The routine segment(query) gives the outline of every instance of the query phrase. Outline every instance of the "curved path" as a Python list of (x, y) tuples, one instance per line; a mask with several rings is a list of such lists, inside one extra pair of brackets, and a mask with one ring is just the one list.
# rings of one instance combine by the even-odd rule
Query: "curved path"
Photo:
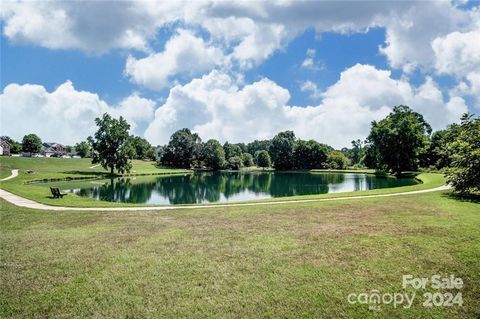
[(150, 206), (128, 207), (110, 207), (106, 208), (98, 207), (87, 208), (77, 207), (70, 207), (52, 206), (36, 202), (13, 194), (4, 190), (0, 189), (0, 197), (17, 206), (41, 210), (60, 211), (146, 211), (161, 210), (184, 209), (216, 208), (250, 206), (275, 205), (299, 203), (347, 200), (385, 197), (389, 197), (405, 195), (426, 193), (451, 189), (449, 185), (445, 185), (436, 188), (398, 193), (371, 195), (364, 195), (345, 197), (326, 198), (295, 200), (261, 202), (257, 202), (230, 204), (202, 205), (178, 206)]
[(18, 171), (20, 170), (16, 169), (12, 169), (14, 170), (11, 170), (11, 175), (5, 178), (1, 179), (0, 180), (1, 181), (5, 181), (16, 177), (17, 175), (18, 177)]

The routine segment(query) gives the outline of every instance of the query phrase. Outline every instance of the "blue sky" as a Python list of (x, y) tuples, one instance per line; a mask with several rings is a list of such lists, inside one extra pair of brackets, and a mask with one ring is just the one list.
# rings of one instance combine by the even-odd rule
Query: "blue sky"
[[(295, 38), (284, 48), (273, 53), (266, 61), (255, 68), (245, 72), (246, 80), (250, 82), (266, 77), (290, 91), (292, 105), (309, 105), (315, 102), (307, 93), (300, 90), (300, 82), (309, 80), (315, 82), (322, 91), (338, 80), (340, 72), (357, 63), (370, 64), (383, 69), (389, 67), (386, 58), (378, 52), (378, 47), (385, 42), (385, 33), (383, 28), (373, 28), (366, 32), (351, 34), (326, 33), (319, 37), (315, 34), (315, 30), (310, 28)], [(93, 55), (74, 50), (52, 50), (36, 46), (12, 43), (2, 35), (2, 88), (11, 83), (25, 84), (30, 83), (40, 84), (51, 91), (67, 80), (71, 80), (77, 89), (95, 92), (107, 102), (115, 104), (131, 92), (138, 91), (147, 98), (162, 98), (168, 91), (159, 93), (153, 90), (144, 89), (140, 86), (133, 83), (123, 74), (127, 52), (111, 52), (101, 55)], [(308, 49), (316, 50), (315, 61), (323, 66), (320, 70), (305, 69), (301, 67)], [(171, 32), (160, 32), (156, 41), (162, 42), (157, 49), (162, 50), (166, 40), (171, 36)], [(136, 52), (137, 57), (145, 54)], [(186, 78), (183, 83), (190, 79)]]
[[(132, 124), (132, 133), (144, 136), (155, 144), (164, 144), (175, 130), (186, 127), (198, 132), (204, 139), (213, 138), (235, 142), (272, 137), (278, 131), (291, 129), (302, 139), (312, 138), (337, 147), (348, 146), (349, 141), (367, 136), (370, 122), (386, 116), (396, 104), (407, 104), (425, 116), (436, 130), (458, 120), (461, 114), (467, 111), (478, 113), (480, 88), (480, 23), (478, 2), (457, 3), (443, 2), (358, 2), (352, 3), (334, 2), (250, 2), (248, 7), (241, 2), (222, 2), (200, 1), (194, 3), (168, 2), (122, 2), (92, 2), (5, 2), (1, 14), (1, 134), (19, 138), (34, 131), (43, 139), (73, 144), (94, 133), (93, 119), (105, 112), (124, 117)], [(18, 125), (20, 117), (26, 125)]]

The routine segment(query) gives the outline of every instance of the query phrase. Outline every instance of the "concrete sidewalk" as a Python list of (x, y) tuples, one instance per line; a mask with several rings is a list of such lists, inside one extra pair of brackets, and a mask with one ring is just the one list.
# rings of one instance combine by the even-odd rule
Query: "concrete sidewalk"
[(347, 197), (325, 198), (297, 200), (274, 201), (264, 202), (257, 202), (230, 204), (204, 205), (199, 205), (179, 206), (175, 205), (167, 206), (151, 206), (129, 207), (107, 207), (109, 208), (95, 207), (88, 208), (80, 207), (72, 207), (52, 206), (36, 202), (13, 194), (4, 190), (0, 189), (0, 198), (4, 199), (10, 203), (20, 207), (42, 210), (57, 211), (157, 211), (164, 210), (187, 209), (217, 208), (251, 206), (276, 205), (316, 202), (331, 201), (339, 201), (374, 198), (400, 196), (418, 194), (440, 191), (451, 189), (449, 185), (445, 185), (436, 188), (406, 192), (393, 193), (389, 194), (367, 195), (362, 195)]

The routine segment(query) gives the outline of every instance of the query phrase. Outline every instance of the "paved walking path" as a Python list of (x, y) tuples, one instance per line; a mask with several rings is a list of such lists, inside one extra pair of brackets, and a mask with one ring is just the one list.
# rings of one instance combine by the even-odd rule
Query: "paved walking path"
[(92, 169), (97, 167), (101, 165), (99, 164), (95, 164), (97, 165), (94, 165), (88, 168)]
[(0, 180), (1, 181), (5, 181), (16, 177), (17, 175), (18, 177), (18, 169), (14, 169), (11, 171), (11, 175), (7, 177)]
[(34, 209), (54, 211), (146, 211), (161, 210), (184, 209), (214, 208), (235, 207), (245, 206), (276, 205), (298, 203), (349, 200), (371, 198), (388, 197), (426, 193), (450, 189), (450, 186), (445, 185), (436, 188), (398, 193), (371, 195), (363, 195), (347, 197), (324, 198), (296, 200), (276, 201), (248, 203), (226, 204), (209, 205), (171, 206), (156, 206), (124, 207), (114, 207), (104, 208), (98, 207), (90, 208), (70, 207), (52, 206), (36, 202), (13, 194), (4, 190), (0, 189), (0, 197), (17, 206)]

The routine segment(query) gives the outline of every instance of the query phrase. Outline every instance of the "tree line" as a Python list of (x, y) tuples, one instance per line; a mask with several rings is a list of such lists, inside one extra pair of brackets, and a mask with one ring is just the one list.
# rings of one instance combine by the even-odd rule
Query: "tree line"
[[(121, 150), (126, 154), (129, 159), (152, 160), (156, 160), (156, 149), (147, 140), (141, 137), (133, 135), (128, 135), (128, 129), (126, 134), (122, 135), (127, 137), (116, 144), (122, 145)], [(41, 153), (43, 144), (42, 139), (35, 134), (29, 134), (24, 136), (21, 142), (18, 142), (8, 136), (2, 136), (1, 139), (7, 142), (10, 146), (10, 153), (13, 154), (28, 153), (33, 154), (37, 154)], [(94, 140), (91, 136), (87, 140), (76, 143), (75, 146), (65, 145), (65, 151), (83, 158), (94, 158), (94, 150), (93, 146)], [(117, 135), (112, 137), (111, 141), (119, 138), (121, 136)], [(100, 144), (97, 148), (101, 148)]]
[(257, 166), (264, 168), (273, 167), (278, 170), (326, 168), (343, 169), (350, 165), (350, 161), (341, 151), (335, 151), (332, 147), (313, 140), (306, 141), (296, 138), (294, 132), (290, 131), (279, 132), (272, 140), (256, 140), (250, 143), (232, 143), (226, 142), (222, 145), (218, 140), (213, 139), (203, 142), (198, 134), (191, 132), (187, 127), (173, 133), (167, 145), (159, 148), (159, 164), (172, 167), (189, 169), (196, 168), (213, 170), (226, 169), (237, 170), (243, 167)]
[[(480, 118), (465, 113), (459, 124), (451, 124), (446, 129), (434, 132), (423, 116), (404, 105), (393, 107), (392, 112), (384, 119), (372, 122), (370, 133), (364, 141), (358, 140), (352, 141), (352, 147), (336, 150), (330, 146), (313, 140), (302, 140), (297, 138), (293, 131), (280, 132), (270, 140), (256, 140), (247, 144), (226, 142), (222, 145), (218, 140), (213, 139), (203, 142), (199, 135), (186, 128), (179, 130), (172, 134), (168, 144), (154, 149), (146, 139), (128, 134), (130, 126), (122, 117), (116, 119), (105, 113), (102, 117), (95, 120), (98, 129), (94, 136), (75, 145), (74, 149), (81, 157), (92, 157), (92, 163), (99, 163), (113, 174), (115, 170), (120, 173), (128, 172), (131, 167), (130, 159), (156, 159), (159, 165), (187, 169), (196, 168), (212, 170), (228, 169), (237, 170), (243, 167), (257, 166), (264, 168), (272, 167), (278, 170), (309, 169), (344, 169), (350, 166), (372, 168), (399, 176), (408, 171), (415, 171), (421, 168), (440, 170), (446, 173), (448, 181), (460, 193), (480, 192)], [(20, 146), (24, 152), (40, 152), (41, 140), (34, 133), (24, 137)], [(19, 150), (20, 144), (6, 137), (1, 137)]]

